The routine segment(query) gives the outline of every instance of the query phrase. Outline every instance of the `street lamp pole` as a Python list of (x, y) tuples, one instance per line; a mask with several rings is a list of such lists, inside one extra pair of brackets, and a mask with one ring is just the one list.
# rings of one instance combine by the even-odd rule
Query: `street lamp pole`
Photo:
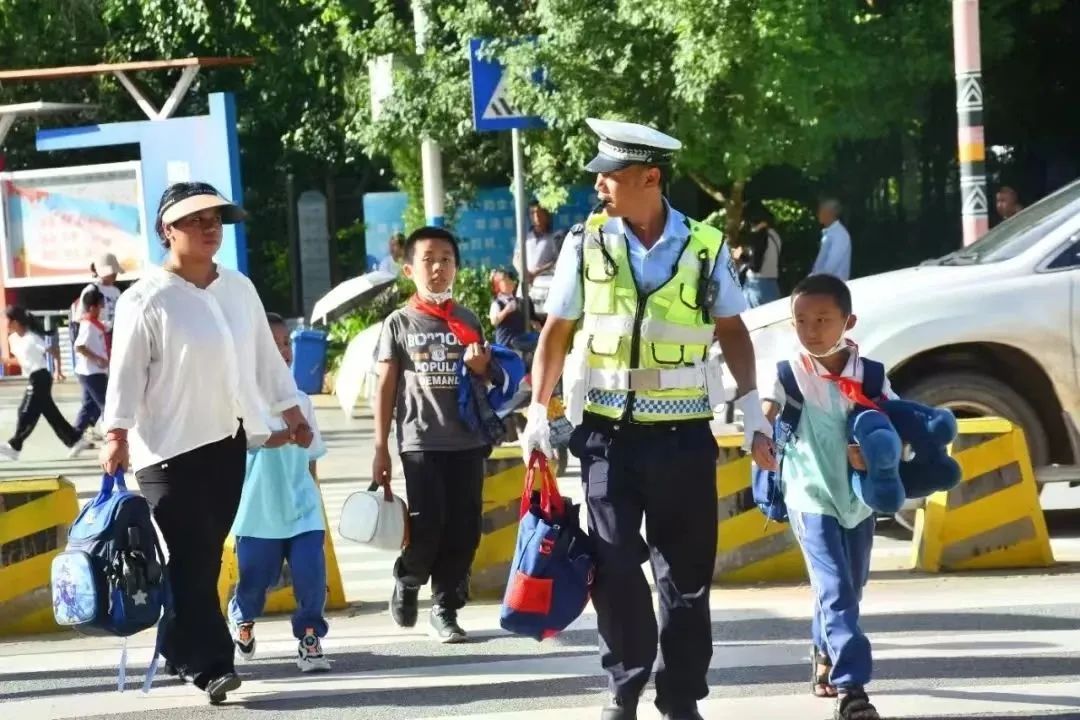
[[(425, 134), (422, 139), (421, 150), (423, 193), (426, 223), (431, 226), (441, 227), (445, 224), (444, 209), (444, 193), (441, 151), (439, 144)], [(425, 50), (425, 40), (428, 23), (425, 5), (426, 0), (412, 0), (416, 53), (422, 56)]]
[(960, 186), (962, 207), (963, 243), (966, 247), (979, 239), (988, 229), (988, 201), (985, 160), (985, 141), (983, 111), (983, 90), (981, 72), (981, 50), (979, 20), (979, 0), (953, 0), (953, 25), (958, 124), (958, 151), (960, 166)]

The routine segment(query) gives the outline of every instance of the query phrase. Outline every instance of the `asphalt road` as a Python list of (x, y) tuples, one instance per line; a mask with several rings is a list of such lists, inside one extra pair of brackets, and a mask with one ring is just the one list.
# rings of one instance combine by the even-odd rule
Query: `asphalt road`
[[(606, 697), (595, 648), (595, 618), (590, 609), (568, 633), (542, 644), (508, 636), (498, 628), (497, 605), (471, 605), (462, 616), (475, 641), (461, 646), (439, 646), (426, 638), (422, 629), (396, 629), (386, 613), (392, 555), (335, 539), (349, 609), (332, 615), (326, 650), (335, 662), (332, 674), (300, 677), (291, 660), (296, 648), (284, 617), (259, 622), (260, 659), (242, 667), (245, 685), (225, 706), (210, 709), (197, 691), (160, 678), (148, 698), (136, 691), (150, 656), (152, 633), (131, 638), (128, 691), (115, 692), (119, 645), (113, 640), (79, 638), (65, 633), (0, 642), (0, 718), (141, 718), (152, 712), (156, 720), (188, 718), (321, 718), (424, 719), (453, 715), (470, 720), (584, 720), (596, 718)], [(876, 545), (873, 578), (866, 595), (864, 622), (876, 649), (874, 700), (887, 718), (1080, 718), (1080, 578), (1071, 562), (1080, 559), (1080, 512), (1048, 511), (1056, 558), (1067, 562), (1052, 572), (926, 577), (904, 571), (911, 541), (901, 529), (882, 524)], [(832, 706), (808, 695), (808, 587), (801, 586), (713, 590), (714, 649), (710, 698), (701, 705), (705, 718), (827, 718)], [(365, 484), (370, 461), (371, 419), (362, 413), (349, 420), (326, 398), (320, 398), (319, 418), (330, 452), (319, 473), (332, 528), (343, 498)], [(66, 475), (74, 480), (82, 498), (92, 497), (98, 478), (92, 453), (72, 461), (44, 424), (35, 433), (18, 463), (0, 463), (0, 478)], [(0, 438), (11, 432), (21, 387), (0, 381)], [(56, 389), (61, 409), (73, 418), (77, 399), (71, 382)], [(1072, 491), (1056, 488), (1048, 506), (1077, 507)], [(569, 494), (579, 493), (574, 468), (563, 484)], [(647, 700), (640, 717), (653, 720)]]

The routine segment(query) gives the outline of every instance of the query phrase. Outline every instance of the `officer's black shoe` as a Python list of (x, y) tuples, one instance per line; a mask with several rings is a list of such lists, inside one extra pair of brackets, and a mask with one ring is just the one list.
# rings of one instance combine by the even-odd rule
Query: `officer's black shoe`
[(408, 628), (415, 626), (418, 618), (418, 596), (419, 588), (403, 584), (399, 581), (395, 583), (395, 587), (390, 602), (390, 609), (393, 620), (399, 627)]
[(612, 699), (611, 703), (604, 709), (601, 716), (601, 720), (637, 720), (637, 702), (616, 697)]
[(663, 715), (663, 720), (703, 720), (703, 716), (697, 711), (696, 706), (678, 711), (666, 712)]

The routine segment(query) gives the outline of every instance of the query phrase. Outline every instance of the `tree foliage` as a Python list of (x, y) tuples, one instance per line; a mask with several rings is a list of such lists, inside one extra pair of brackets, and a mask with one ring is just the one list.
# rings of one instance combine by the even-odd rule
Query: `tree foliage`
[[(739, 217), (741, 187), (762, 168), (782, 164), (813, 173), (831, 158), (840, 141), (874, 138), (919, 121), (928, 86), (949, 78), (953, 67), (949, 4), (902, 0), (868, 2), (845, 0), (666, 0), (644, 3), (631, 0), (499, 2), (488, 0), (443, 0), (430, 4), (431, 28), (427, 51), (398, 76), (391, 105), (381, 121), (358, 126), (357, 135), (369, 153), (414, 152), (424, 132), (440, 141), (453, 161), (447, 173), (451, 187), (467, 187), (473, 178), (508, 170), (505, 138), (472, 131), (467, 51), (469, 37), (494, 38), (489, 51), (508, 65), (513, 97), (519, 106), (544, 117), (550, 129), (526, 133), (531, 187), (551, 206), (565, 201), (565, 184), (582, 179), (581, 168), (595, 149), (595, 140), (584, 126), (585, 117), (596, 116), (642, 122), (667, 130), (685, 143), (676, 166), (718, 201), (729, 203), (729, 217)], [(373, 24), (360, 47), (365, 58), (388, 52), (411, 53), (411, 25), (389, 2), (377, 3)], [(984, 47), (992, 54), (1005, 49), (1007, 36), (997, 14), (1015, 0), (984, 1), (983, 26)], [(537, 67), (543, 69), (547, 82), (536, 86), (529, 79)]]

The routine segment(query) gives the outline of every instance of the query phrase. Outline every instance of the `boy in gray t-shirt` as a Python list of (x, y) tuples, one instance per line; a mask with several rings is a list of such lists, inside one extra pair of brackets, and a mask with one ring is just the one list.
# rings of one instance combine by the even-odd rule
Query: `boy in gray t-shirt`
[(396, 436), (405, 478), (410, 515), (410, 542), (394, 564), (395, 588), (390, 604), (391, 613), (398, 626), (411, 627), (417, 622), (418, 588), (430, 579), (432, 584), (431, 634), (442, 642), (462, 642), (467, 635), (457, 623), (457, 612), (465, 604), (468, 575), (480, 539), (484, 461), (491, 450), (480, 431), (473, 431), (461, 420), (458, 409), (459, 359), (475, 375), (489, 379), (495, 368), (475, 314), (452, 302), (452, 286), (459, 258), (455, 237), (442, 228), (424, 227), (405, 240), (402, 272), (416, 283), (417, 291), (405, 307), (394, 312), (385, 320), (376, 356), (378, 375), (375, 403), (375, 454), (372, 477), (380, 485), (390, 484), (391, 462), (388, 446), (391, 416), (396, 417)]

